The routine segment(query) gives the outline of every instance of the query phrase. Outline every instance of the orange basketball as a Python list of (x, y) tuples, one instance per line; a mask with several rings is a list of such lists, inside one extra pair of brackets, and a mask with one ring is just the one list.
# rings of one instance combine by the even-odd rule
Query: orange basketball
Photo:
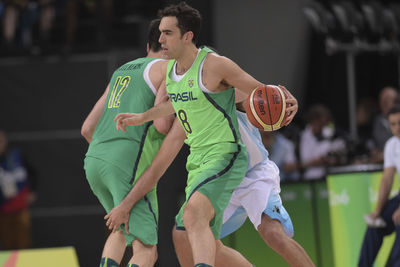
[(286, 101), (287, 93), (279, 87), (274, 85), (263, 85), (254, 89), (247, 99), (246, 104), (246, 111), (247, 117), (252, 124), (258, 128), (267, 131), (272, 131), (277, 130), (283, 126), (282, 123), (286, 118)]

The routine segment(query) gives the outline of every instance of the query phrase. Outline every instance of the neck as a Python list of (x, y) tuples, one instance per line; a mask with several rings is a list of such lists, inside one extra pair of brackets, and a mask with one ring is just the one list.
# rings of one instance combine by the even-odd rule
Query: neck
[(147, 56), (146, 57), (158, 58), (162, 58), (162, 52), (161, 52), (162, 50), (157, 51), (159, 52), (155, 52), (151, 50), (147, 53)]
[(197, 56), (198, 50), (198, 48), (193, 44), (184, 51), (183, 51), (182, 55), (177, 58), (176, 59), (177, 63), (176, 67), (176, 71), (179, 75), (184, 73), (191, 67)]

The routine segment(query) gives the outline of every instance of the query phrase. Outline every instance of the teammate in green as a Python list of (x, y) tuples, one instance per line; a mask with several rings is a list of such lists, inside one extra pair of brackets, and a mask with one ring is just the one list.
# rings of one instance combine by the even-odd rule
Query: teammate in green
[[(171, 101), (162, 103), (144, 113), (122, 113), (115, 117), (117, 128), (127, 132), (127, 126), (134, 126), (167, 115), (175, 113), (186, 133), (187, 138), (185, 142), (190, 146), (190, 154), (187, 160), (188, 177), (186, 190), (186, 200), (176, 218), (176, 229), (181, 230), (186, 230), (192, 250), (195, 267), (215, 266), (216, 243), (215, 239), (219, 239), (223, 213), (229, 201), (233, 191), (243, 179), (247, 168), (247, 155), (244, 147), (240, 142), (235, 106), (234, 87), (242, 91), (247, 95), (255, 88), (263, 84), (244, 71), (230, 59), (213, 53), (208, 48), (200, 49), (196, 47), (196, 42), (201, 26), (201, 15), (197, 10), (189, 6), (184, 1), (177, 5), (172, 5), (160, 11), (160, 41), (164, 57), (172, 59), (163, 73), (166, 77), (166, 88)], [(290, 114), (288, 121), (293, 119), (294, 114)]]
[[(119, 67), (114, 73), (103, 95), (98, 101), (86, 119), (82, 127), (82, 134), (90, 144), (85, 159), (84, 166), (87, 179), (92, 190), (108, 213), (120, 204), (132, 188), (138, 178), (151, 163), (172, 123), (173, 117), (168, 117), (136, 127), (132, 127), (125, 133), (119, 132), (115, 129), (113, 119), (119, 112), (143, 112), (166, 97), (164, 76), (160, 74), (160, 68), (164, 60), (158, 59), (161, 55), (158, 40), (160, 33), (158, 29), (159, 19), (151, 22), (148, 38), (147, 57), (134, 60)], [(157, 239), (158, 206), (155, 186), (134, 207), (124, 221), (124, 226), (114, 230), (109, 236), (103, 250), (100, 266), (119, 266), (126, 247), (132, 245), (133, 255), (129, 266), (153, 266), (157, 257), (156, 245)]]

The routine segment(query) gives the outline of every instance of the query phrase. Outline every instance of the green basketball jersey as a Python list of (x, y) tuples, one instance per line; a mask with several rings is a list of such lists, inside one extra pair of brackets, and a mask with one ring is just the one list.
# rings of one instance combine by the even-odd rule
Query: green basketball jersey
[(148, 73), (144, 70), (159, 59), (151, 58), (140, 58), (127, 63), (118, 68), (113, 74), (109, 85), (109, 89), (103, 113), (96, 127), (91, 143), (87, 152), (86, 156), (98, 158), (115, 165), (120, 168), (128, 174), (132, 175), (135, 163), (139, 160), (150, 122), (143, 125), (132, 127), (127, 127), (127, 132), (117, 131), (115, 122), (113, 120), (118, 113), (142, 113), (154, 106), (156, 88), (150, 88), (146, 81), (149, 80)]
[(217, 93), (207, 93), (202, 91), (199, 85), (201, 77), (199, 74), (202, 62), (212, 50), (206, 48), (201, 48), (195, 60), (190, 68), (181, 79), (180, 81), (175, 81), (171, 79), (171, 75), (174, 70), (175, 60), (169, 61), (167, 70), (166, 85), (167, 91), (178, 118), (187, 135), (186, 143), (192, 148), (202, 147), (223, 142), (233, 142), (238, 143), (240, 139), (240, 134), (238, 130), (238, 125), (235, 104), (235, 94), (233, 88)]

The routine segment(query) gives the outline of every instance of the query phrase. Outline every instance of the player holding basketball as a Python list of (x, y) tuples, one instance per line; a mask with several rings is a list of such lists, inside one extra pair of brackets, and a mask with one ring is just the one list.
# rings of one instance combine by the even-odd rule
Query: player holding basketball
[[(160, 11), (160, 41), (164, 56), (173, 59), (169, 62), (165, 72), (166, 78), (166, 88), (171, 100), (143, 114), (119, 114), (115, 119), (117, 123), (117, 129), (125, 130), (126, 126), (139, 125), (143, 123), (175, 112), (187, 136), (186, 142), (190, 147), (190, 154), (187, 161), (188, 179), (186, 190), (186, 200), (176, 218), (176, 229), (187, 231), (189, 241), (192, 249), (195, 266), (213, 266), (215, 262), (215, 240), (219, 239), (223, 216), (223, 212), (229, 201), (233, 191), (242, 181), (247, 167), (246, 151), (240, 142), (235, 109), (235, 100), (233, 86), (248, 94), (261, 83), (245, 72), (231, 60), (213, 53), (208, 49), (198, 49), (195, 44), (201, 25), (201, 17), (198, 11), (182, 1), (180, 4), (170, 6)], [(200, 87), (201, 83), (208, 91), (203, 92)], [(290, 114), (287, 121), (293, 119), (294, 114)]]
[[(268, 245), (284, 258), (292, 266), (314, 266), (304, 249), (294, 240), (290, 238), (293, 234), (293, 227), (289, 216), (282, 205), (279, 195), (280, 188), (279, 183), (279, 171), (275, 164), (268, 159), (268, 152), (263, 146), (259, 132), (248, 120), (245, 113), (237, 111), (242, 143), (246, 146), (248, 153), (248, 169), (245, 178), (239, 186), (235, 189), (228, 205), (224, 212), (224, 223), (222, 227), (220, 239), (235, 231), (244, 223), (245, 219), (249, 216), (255, 227)], [(184, 135), (167, 136), (152, 164), (145, 172), (128, 196), (131, 200), (128, 206), (132, 207), (136, 201), (142, 197), (147, 191), (154, 186), (177, 154), (180, 148), (179, 144), (183, 144)], [(253, 266), (240, 253), (224, 245), (220, 240), (216, 240), (216, 266)], [(181, 266), (193, 266), (193, 260), (189, 242), (185, 231), (181, 231), (174, 229), (173, 234), (175, 247)], [(120, 218), (113, 216), (108, 224), (115, 229), (122, 223)], [(297, 102), (289, 92), (288, 102), (297, 108)], [(243, 110), (243, 103), (237, 105), (238, 109)]]
[[(119, 205), (143, 172), (151, 163), (161, 144), (164, 137), (160, 132), (167, 133), (173, 118), (165, 118), (140, 126), (130, 128), (127, 133), (122, 133), (115, 130), (113, 119), (117, 113), (127, 111), (142, 112), (148, 109), (165, 97), (164, 76), (160, 74), (160, 68), (164, 60), (158, 59), (161, 55), (161, 48), (158, 40), (160, 33), (158, 29), (159, 20), (155, 20), (150, 24), (148, 38), (147, 57), (134, 60), (123, 65), (114, 72), (109, 85), (86, 119), (82, 127), (82, 134), (90, 144), (86, 155), (84, 167), (89, 185), (107, 212)], [(123, 231), (113, 231), (109, 236), (105, 244), (100, 265), (102, 267), (118, 267), (124, 254), (126, 246), (132, 246), (133, 256), (129, 262), (129, 266), (153, 266), (157, 257), (156, 245), (157, 241), (157, 235), (158, 207), (155, 188), (152, 188), (127, 214)]]
[[(291, 220), (283, 205), (279, 195), (280, 189), (280, 183), (279, 170), (275, 163), (268, 159), (268, 152), (265, 148), (262, 142), (259, 130), (250, 123), (244, 111), (244, 102), (237, 103), (238, 111), (237, 111), (242, 143), (246, 146), (248, 154), (248, 167), (245, 178), (241, 183), (234, 191), (227, 207), (224, 212), (223, 223), (220, 236), (221, 239), (239, 229), (248, 216), (255, 228), (267, 244), (284, 259), (291, 266), (314, 266), (306, 252), (296, 241), (291, 238), (294, 234)], [(224, 245), (220, 240), (216, 240), (217, 251), (216, 266), (221, 267), (243, 267), (254, 266), (238, 252)], [(173, 233), (175, 247), (181, 266), (186, 267), (193, 266), (193, 259), (190, 251), (186, 233), (178, 231), (174, 228)], [(287, 103), (293, 103), (297, 106), (291, 93)]]

